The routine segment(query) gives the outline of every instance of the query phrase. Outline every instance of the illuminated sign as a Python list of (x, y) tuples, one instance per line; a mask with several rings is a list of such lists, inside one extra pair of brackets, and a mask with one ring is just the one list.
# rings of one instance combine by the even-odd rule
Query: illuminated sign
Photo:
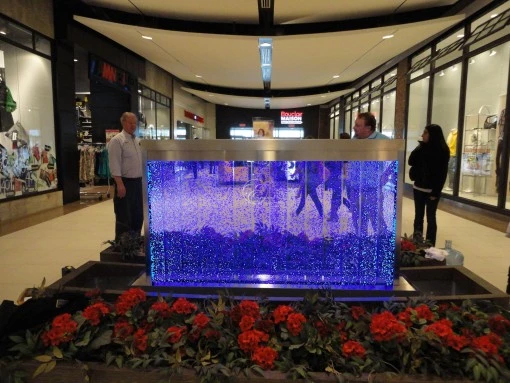
[(184, 116), (187, 118), (191, 119), (200, 123), (204, 123), (204, 118), (189, 111), (185, 110), (184, 112)]
[(302, 119), (303, 115), (303, 112), (296, 112), (298, 111), (291, 112), (281, 111), (281, 124), (287, 124), (300, 125), (303, 123)]
[(96, 57), (92, 56), (90, 57), (89, 66), (90, 74), (95, 77), (106, 81), (111, 84), (121, 88), (124, 90), (129, 91), (130, 87), (133, 83), (133, 78), (127, 72), (108, 63)]

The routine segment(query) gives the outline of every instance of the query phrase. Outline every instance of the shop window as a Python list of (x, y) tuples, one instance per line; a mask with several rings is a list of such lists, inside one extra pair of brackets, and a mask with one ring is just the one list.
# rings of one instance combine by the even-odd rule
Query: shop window
[(378, 96), (381, 94), (382, 80), (381, 78), (378, 79), (372, 82), (371, 87), (371, 98), (373, 98)]
[(35, 49), (39, 52), (48, 56), (52, 55), (51, 54), (51, 45), (50, 40), (42, 36), (36, 34), (34, 37), (35, 47)]
[[(0, 199), (14, 197), (53, 189), (57, 188), (57, 174), (53, 106), (52, 72), (50, 60), (4, 42), (0, 40), (0, 81), (3, 94), (3, 102), (0, 106)], [(22, 36), (23, 28), (15, 29)], [(11, 26), (10, 33), (14, 30)]]
[(345, 118), (344, 127), (344, 132), (346, 132), (350, 134), (352, 126), (351, 115), (351, 110), (346, 110), (344, 117)]
[(454, 184), (457, 154), (458, 113), (460, 97), (461, 71), (462, 67), (460, 63), (451, 66), (435, 74), (434, 81), (434, 86), (431, 123), (441, 125), (444, 136), (447, 141), (450, 148), (450, 161), (447, 181), (443, 190), (446, 194), (452, 194)]
[(141, 96), (139, 98), (139, 116), (140, 120), (139, 129), (139, 137), (147, 139), (171, 139), (171, 126), (170, 128), (171, 114), (168, 106), (169, 102), (168, 98), (144, 86), (140, 85), (138, 91)]
[(466, 198), (493, 205), (497, 205), (498, 191), (505, 193), (505, 186), (498, 183), (502, 180), (495, 176), (502, 170), (495, 167), (499, 164), (496, 160), (499, 139), (503, 137), (502, 114), (506, 104), (510, 51), (510, 42), (498, 46), (477, 55), (469, 59), (464, 124), (464, 131), (462, 147), (461, 178), (459, 189), (459, 195)]
[(33, 49), (32, 32), (27, 29), (20, 26), (16, 24), (4, 20), (2, 24), (5, 26), (2, 29), (2, 35), (8, 39), (24, 46), (28, 48)]
[(381, 128), (381, 132), (385, 135), (393, 139), (395, 135), (394, 123), (395, 117), (395, 102), (396, 94), (395, 90), (385, 94), (382, 98), (382, 121), (380, 121)]
[(383, 91), (387, 91), (395, 88), (396, 86), (396, 79), (397, 69), (395, 68), (391, 70), (391, 71), (384, 75), (383, 87), (384, 87)]
[[(409, 99), (409, 106), (407, 130), (406, 145), (406, 165), (410, 154), (418, 145), (418, 140), (421, 140), (421, 135), (427, 122), (428, 95), (429, 93), (429, 79), (428, 77), (410, 84)], [(412, 182), (409, 178), (408, 171), (406, 171), (405, 178), (405, 182), (412, 183)]]
[(487, 13), (475, 21), (471, 25), (471, 30), (472, 32), (465, 44), (469, 49), (471, 51), (475, 50), (489, 43), (507, 35), (510, 30), (510, 26), (509, 22), (510, 16), (510, 2), (505, 2), (504, 4)]
[(413, 79), (422, 75), (430, 71), (431, 50), (430, 48), (414, 56), (411, 61), (411, 67), (410, 71), (411, 75), (410, 78)]
[(170, 139), (170, 130), (171, 132), (170, 123), (170, 109), (164, 105), (160, 104), (156, 104), (157, 124), (157, 130), (156, 139)]
[(436, 55), (434, 59), (434, 64), (436, 68), (441, 66), (458, 58), (461, 57), (462, 53), (461, 47), (465, 40), (464, 29), (460, 29), (458, 30), (439, 42), (436, 47)]
[(156, 122), (156, 115), (155, 102), (147, 98), (143, 97), (139, 97), (139, 132), (138, 134), (140, 138), (147, 139), (156, 139), (157, 135)]

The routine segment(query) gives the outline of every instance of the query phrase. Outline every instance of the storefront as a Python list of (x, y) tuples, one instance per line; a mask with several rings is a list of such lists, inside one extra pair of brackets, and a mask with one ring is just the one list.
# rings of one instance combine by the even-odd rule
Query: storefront
[(140, 84), (138, 86), (138, 102), (139, 128), (138, 135), (140, 138), (157, 140), (173, 138), (171, 133), (171, 111), (170, 107), (171, 102), (170, 98), (154, 90)]
[(183, 89), (184, 85), (178, 81), (174, 81), (173, 90), (173, 111), (174, 127), (173, 138), (178, 140), (191, 139), (211, 139), (216, 138), (214, 121), (216, 120), (215, 105), (207, 102), (189, 93)]
[[(406, 160), (411, 152), (417, 145), (424, 127), (432, 122), (440, 125), (450, 148), (450, 161), (447, 181), (442, 193), (452, 199), (499, 212), (510, 210), (509, 160), (510, 138), (510, 128), (504, 112), (508, 106), (510, 47), (510, 3), (506, 3), (496, 8), (487, 9), (453, 28), (428, 45), (420, 47), (404, 66), (410, 69), (401, 73), (394, 69), (386, 72), (369, 83), (361, 85), (355, 92), (330, 106), (330, 137), (337, 138), (339, 130), (350, 131), (357, 113), (370, 111), (376, 116), (379, 130), (390, 137), (401, 134), (393, 129), (398, 117), (404, 117), (407, 121), (401, 135), (406, 139)], [(403, 76), (407, 79), (407, 88), (400, 96), (405, 107), (396, 112), (396, 79)], [(412, 185), (409, 176), (405, 174), (405, 184)], [(406, 116), (398, 116), (406, 111)]]
[(12, 20), (0, 15), (0, 202), (11, 200), (57, 190), (58, 184), (58, 166), (55, 133), (54, 104), (52, 66), (52, 45), (50, 39)]

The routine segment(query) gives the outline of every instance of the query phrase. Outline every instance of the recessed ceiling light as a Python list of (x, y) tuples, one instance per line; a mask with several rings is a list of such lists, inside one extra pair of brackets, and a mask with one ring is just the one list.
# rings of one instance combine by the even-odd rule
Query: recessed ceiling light
[(319, 97), (324, 98), (325, 98), (325, 95), (322, 95)]
[(493, 50), (491, 50), (489, 54), (489, 56), (493, 56), (497, 54), (497, 51)]
[(258, 46), (261, 47), (271, 47), (272, 45), (272, 44), (268, 42), (263, 42), (265, 43), (262, 43)]
[(215, 96), (212, 94), (208, 94), (208, 96), (213, 97)]
[(4, 31), (0, 31), (0, 34), (4, 35), (8, 34)]
[(224, 103), (224, 105), (228, 106), (228, 103)]
[(153, 38), (151, 36), (143, 35), (142, 36), (143, 39), (152, 40)]
[(469, 64), (474, 64), (476, 62), (475, 59), (473, 59), (473, 58), (469, 60)]
[(309, 104), (308, 102), (307, 106), (311, 106), (310, 102)]
[(197, 74), (196, 76), (195, 74), (195, 77), (200, 78), (202, 78), (202, 76)]
[(489, 17), (494, 18), (498, 16), (498, 14), (496, 13), (494, 14), (493, 14)]
[(464, 36), (464, 34), (459, 34), (458, 33), (457, 38), (463, 38)]
[(78, 62), (78, 58), (77, 60), (75, 57), (74, 62)]
[(142, 93), (142, 90), (140, 89), (138, 89), (138, 93)]
[(456, 71), (457, 70), (457, 66), (455, 65), (453, 65), (451, 69), (453, 70), (451, 71)]
[(444, 71), (441, 71), (439, 74), (440, 78), (441, 77), (445, 75)]
[(264, 67), (270, 67), (271, 65), (271, 63), (262, 63), (261, 66)]
[(390, 35), (385, 35), (381, 38), (384, 39), (390, 39), (394, 37), (394, 35), (392, 34), (388, 34)]
[(333, 78), (338, 78), (341, 76), (339, 75), (333, 75)]

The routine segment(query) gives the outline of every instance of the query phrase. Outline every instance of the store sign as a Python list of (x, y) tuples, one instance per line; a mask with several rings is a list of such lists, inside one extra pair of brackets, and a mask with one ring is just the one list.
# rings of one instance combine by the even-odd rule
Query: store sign
[(284, 125), (282, 124), (289, 125), (287, 124), (299, 125), (303, 123), (302, 119), (303, 115), (303, 112), (299, 112), (295, 111), (293, 112), (281, 111), (281, 124)]
[(201, 123), (204, 123), (204, 118), (193, 113), (189, 111), (185, 110), (184, 113), (184, 115), (185, 117)]
[(131, 80), (129, 73), (110, 64), (98, 58), (91, 57), (90, 62), (90, 72), (91, 76), (95, 76), (107, 81), (112, 84), (120, 87), (128, 91), (132, 81)]

